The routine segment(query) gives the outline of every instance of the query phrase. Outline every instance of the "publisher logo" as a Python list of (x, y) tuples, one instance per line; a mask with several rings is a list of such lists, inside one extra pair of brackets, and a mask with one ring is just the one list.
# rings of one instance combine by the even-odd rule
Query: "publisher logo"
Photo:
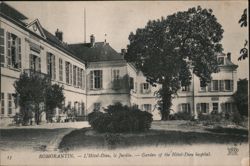
[(227, 156), (228, 155), (238, 155), (239, 149), (235, 146), (231, 147), (229, 147), (227, 148), (228, 152)]

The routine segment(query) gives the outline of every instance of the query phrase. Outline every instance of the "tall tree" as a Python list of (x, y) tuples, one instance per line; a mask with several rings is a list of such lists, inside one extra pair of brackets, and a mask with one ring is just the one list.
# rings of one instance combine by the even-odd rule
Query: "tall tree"
[(190, 85), (191, 73), (192, 72), (199, 77), (203, 85), (206, 85), (211, 79), (211, 74), (214, 72), (218, 72), (217, 53), (221, 53), (223, 49), (220, 43), (224, 31), (213, 14), (211, 9), (203, 9), (199, 6), (196, 8), (191, 8), (186, 11), (181, 11), (157, 20), (149, 21), (145, 27), (141, 29), (137, 29), (135, 34), (131, 33), (129, 36), (130, 43), (127, 47), (127, 51), (125, 58), (128, 62), (133, 62), (138, 69), (142, 71), (147, 78), (147, 81), (154, 85), (155, 83), (163, 85), (159, 93), (161, 100), (160, 100), (162, 120), (168, 119), (170, 108), (172, 104), (172, 98), (176, 95), (177, 91), (181, 86)]
[(38, 125), (40, 122), (41, 114), (43, 111), (41, 108), (42, 104), (44, 107), (45, 102), (46, 90), (50, 83), (46, 77), (41, 77), (40, 75), (36, 74), (32, 74), (29, 76), (25, 73), (20, 75), (20, 79), (16, 81), (15, 81), (14, 85), (16, 92), (15, 96), (18, 96), (19, 100), (19, 104), (21, 108), (23, 115), (24, 116), (31, 113), (28, 111), (33, 111), (35, 114), (35, 120)]
[[(243, 60), (248, 57), (248, 47), (247, 49), (248, 42), (246, 39), (245, 42), (244, 46), (240, 51), (240, 58), (239, 56), (238, 60)], [(247, 9), (244, 9), (243, 13), (239, 21), (240, 26), (243, 27), (247, 27)]]
[(65, 98), (63, 92), (63, 86), (61, 86), (57, 84), (53, 84), (53, 85), (48, 87), (46, 90), (46, 97), (45, 102), (46, 112), (46, 116), (47, 120), (51, 121), (53, 116), (54, 116), (55, 112), (54, 113), (55, 108), (62, 108), (62, 102), (63, 102)]
[(248, 116), (248, 80), (246, 79), (240, 79), (237, 83), (237, 90), (234, 94), (233, 96), (234, 98), (235, 103), (238, 109), (240, 114), (246, 116)]

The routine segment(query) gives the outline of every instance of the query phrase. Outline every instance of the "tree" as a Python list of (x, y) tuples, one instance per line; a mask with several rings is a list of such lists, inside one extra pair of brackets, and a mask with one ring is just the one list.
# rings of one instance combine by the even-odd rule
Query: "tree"
[(52, 85), (50, 80), (49, 77), (47, 77), (41, 74), (32, 72), (29, 77), (26, 73), (24, 73), (20, 75), (20, 79), (15, 81), (14, 85), (16, 92), (15, 96), (18, 98), (18, 103), (20, 106), (20, 110), (24, 120), (27, 125), (28, 120), (33, 117), (33, 113), (35, 114), (35, 118), (36, 124), (39, 124), (41, 120), (41, 114), (45, 111), (47, 116), (48, 115), (53, 114), (53, 110), (57, 107), (61, 108), (61, 104), (64, 99), (63, 88), (63, 87), (56, 84)]
[[(243, 60), (247, 58), (248, 56), (248, 47), (247, 49), (248, 42), (249, 41), (245, 40), (244, 49), (243, 47), (240, 51), (240, 58), (239, 56), (238, 60)], [(247, 9), (244, 9), (243, 13), (239, 21), (240, 26), (243, 27), (247, 27)]]
[(246, 79), (240, 79), (237, 84), (237, 91), (234, 93), (233, 98), (234, 96), (234, 100), (240, 114), (246, 116), (248, 116), (248, 80)]
[(15, 96), (19, 98), (19, 104), (21, 108), (21, 112), (25, 121), (26, 121), (31, 118), (31, 111), (35, 113), (35, 120), (38, 125), (40, 122), (41, 114), (43, 111), (42, 106), (43, 106), (45, 102), (46, 90), (50, 83), (46, 77), (42, 77), (37, 74), (32, 74), (29, 76), (25, 73), (24, 73), (20, 75), (20, 79), (15, 81), (14, 85), (16, 93)]
[(190, 85), (191, 75), (191, 71), (200, 78), (202, 85), (206, 85), (211, 79), (211, 74), (219, 71), (216, 54), (222, 52), (222, 46), (220, 43), (224, 31), (213, 14), (211, 9), (203, 9), (199, 6), (196, 8), (191, 8), (186, 11), (179, 12), (157, 20), (149, 21), (145, 27), (141, 29), (137, 29), (135, 34), (131, 33), (129, 36), (130, 43), (127, 47), (127, 52), (125, 55), (125, 59), (129, 62), (133, 62), (137, 68), (143, 72), (147, 79), (154, 87), (156, 83), (163, 85), (159, 92), (161, 109), (162, 120), (168, 119), (169, 114), (172, 103), (172, 98), (176, 95), (177, 91), (181, 86)]
[(46, 98), (45, 102), (46, 110), (46, 116), (47, 120), (51, 121), (52, 116), (54, 116), (55, 112), (54, 113), (55, 108), (62, 108), (62, 102), (63, 102), (65, 98), (63, 92), (63, 86), (60, 86), (56, 84), (52, 84), (54, 85), (48, 87), (46, 91)]

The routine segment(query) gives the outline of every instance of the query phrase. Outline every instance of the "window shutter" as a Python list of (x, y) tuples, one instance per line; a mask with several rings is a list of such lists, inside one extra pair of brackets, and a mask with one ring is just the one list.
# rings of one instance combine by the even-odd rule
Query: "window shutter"
[(224, 80), (219, 80), (220, 90), (220, 91), (224, 91)]
[(233, 88), (234, 84), (233, 80), (230, 80), (230, 90), (233, 91), (234, 90), (234, 86)]
[(50, 55), (47, 51), (47, 74), (51, 75), (49, 74), (51, 74), (50, 71)]
[(73, 64), (69, 63), (69, 84), (72, 85), (72, 65)]
[(183, 108), (182, 110), (182, 104), (178, 104), (178, 111), (181, 112), (182, 112)]
[(34, 69), (34, 65), (33, 56), (31, 53), (29, 57), (30, 57), (30, 69)]
[(206, 113), (209, 113), (209, 103), (206, 103)]
[(199, 103), (196, 104), (196, 109), (197, 113), (200, 113), (201, 111), (201, 104)]
[(7, 66), (10, 66), (11, 64), (11, 34), (8, 32), (6, 32), (7, 36)]
[(90, 80), (89, 78), (90, 82), (90, 89), (94, 89), (94, 72), (92, 71), (90, 71)]
[(53, 77), (55, 81), (56, 79), (56, 66), (55, 62), (56, 64), (55, 59), (55, 55), (52, 55), (53, 59), (52, 61), (53, 71)]
[(137, 83), (136, 81), (134, 86), (135, 92), (137, 92)]
[(103, 81), (103, 77), (102, 79), (103, 75), (103, 71), (101, 69), (100, 72), (100, 88), (103, 88), (103, 82), (102, 84)]
[(143, 83), (140, 84), (140, 89), (142, 95), (144, 93), (143, 88)]
[(38, 71), (41, 72), (41, 58), (39, 57), (37, 57), (38, 61)]
[(21, 68), (21, 38), (18, 37), (18, 68)]
[(82, 68), (82, 89), (85, 89), (85, 73), (83, 72), (85, 72)]
[(208, 83), (208, 91), (211, 92), (211, 90), (212, 82), (210, 83)]
[(0, 41), (1, 39), (0, 43), (1, 47), (0, 45), (1, 49), (0, 47), (1, 61), (1, 66), (4, 66), (5, 62), (5, 34), (4, 29), (0, 28), (0, 32), (1, 30), (0, 35)]

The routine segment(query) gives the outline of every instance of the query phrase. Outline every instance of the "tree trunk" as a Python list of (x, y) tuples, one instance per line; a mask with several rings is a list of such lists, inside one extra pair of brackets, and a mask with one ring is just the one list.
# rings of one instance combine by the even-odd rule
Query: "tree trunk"
[(164, 121), (169, 120), (170, 109), (172, 105), (172, 94), (170, 90), (170, 87), (168, 86), (169, 84), (167, 83), (165, 83), (161, 86), (163, 86), (162, 89), (162, 107), (161, 111), (162, 119), (160, 119)]

